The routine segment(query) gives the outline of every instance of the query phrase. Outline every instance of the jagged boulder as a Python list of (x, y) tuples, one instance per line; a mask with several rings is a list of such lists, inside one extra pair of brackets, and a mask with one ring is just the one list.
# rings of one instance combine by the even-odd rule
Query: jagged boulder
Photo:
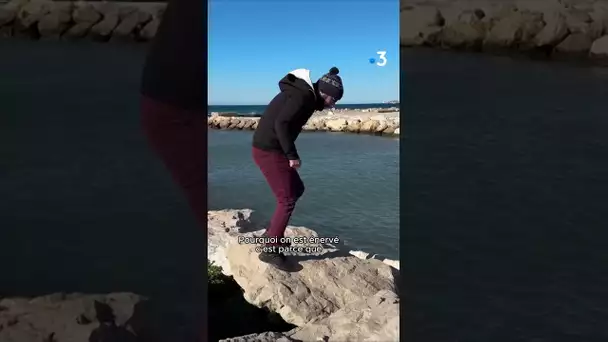
[(399, 307), (400, 301), (399, 296), (390, 291), (382, 290), (373, 296), (348, 303), (341, 309), (326, 318), (318, 319), (301, 327), (296, 328), (285, 335), (294, 340), (307, 341), (315, 341), (322, 340), (348, 342), (354, 342), (365, 341), (369, 342), (386, 341), (399, 341)]
[(406, 7), (401, 9), (400, 16), (400, 45), (405, 46), (434, 45), (437, 41), (445, 21), (439, 9), (432, 6), (421, 6), (419, 7)]
[(20, 7), (14, 22), (14, 35), (31, 38), (38, 38), (39, 34), (37, 24), (42, 18), (50, 12), (53, 4), (51, 1), (43, 0), (32, 0)]
[(590, 57), (596, 59), (604, 59), (608, 60), (608, 35), (606, 35), (594, 41), (590, 49)]
[(358, 119), (354, 119), (356, 120), (352, 120), (348, 121), (345, 131), (352, 133), (359, 133), (361, 129), (361, 121)]
[[(282, 316), (285, 321), (297, 325), (303, 325), (314, 319), (326, 317), (346, 306), (345, 304), (372, 296), (381, 290), (397, 291), (396, 278), (396, 270), (376, 259), (364, 260), (334, 251), (325, 252), (320, 256), (303, 256), (299, 258), (302, 269), (296, 273), (289, 273), (278, 270), (258, 260), (255, 246), (237, 243), (229, 245), (226, 254), (235, 281), (243, 288), (245, 300), (259, 307), (267, 307)], [(291, 231), (298, 236), (303, 232)]]
[(604, 35), (608, 34), (608, 3), (602, 3), (598, 2), (594, 3), (594, 7), (590, 15), (593, 21), (590, 25), (590, 28), (593, 33), (597, 35), (596, 39)]
[(233, 129), (237, 128), (240, 123), (241, 123), (241, 119), (237, 118), (231, 118), (229, 122), (228, 130), (229, 129)]
[(557, 11), (551, 11), (544, 14), (544, 19), (545, 25), (543, 28), (534, 39), (534, 42), (537, 47), (553, 47), (564, 39), (569, 34), (568, 26), (565, 15), (561, 12)]
[(126, 7), (120, 10), (120, 22), (113, 32), (111, 40), (130, 40), (137, 39), (138, 34), (142, 27), (149, 22), (152, 18), (151, 14), (134, 7)]
[[(264, 229), (251, 221), (251, 210), (223, 210), (208, 212), (208, 258), (217, 265), (222, 267), (224, 273), (233, 276), (235, 280), (244, 291), (244, 297), (250, 303), (259, 307), (266, 307), (282, 316), (285, 321), (300, 326), (314, 320), (326, 317), (343, 308), (349, 303), (370, 297), (383, 289), (397, 293), (398, 270), (379, 260), (373, 259), (360, 259), (339, 248), (336, 244), (329, 242), (308, 241), (297, 245), (301, 250), (293, 252), (290, 258), (300, 268), (295, 272), (283, 272), (258, 260), (255, 244), (248, 243), (244, 239), (262, 235)], [(308, 228), (288, 226), (285, 236), (292, 238), (308, 239), (319, 237), (316, 232)]]
[(331, 120), (327, 120), (325, 123), (325, 127), (326, 126), (328, 130), (335, 132), (342, 132), (346, 128), (348, 124), (346, 120), (344, 119), (335, 119)]
[(476, 9), (474, 10), (466, 10), (459, 14), (458, 19), (454, 22), (446, 26), (441, 32), (439, 40), (442, 46), (457, 49), (472, 49), (476, 50), (481, 48), (486, 34), (487, 24), (481, 20), (485, 17), (485, 13), (480, 9)]
[(484, 41), (484, 50), (521, 49), (526, 49), (534, 46), (534, 39), (541, 31), (545, 26), (542, 13), (513, 9), (502, 14), (502, 16), (497, 18), (487, 35)]
[(591, 24), (593, 20), (589, 12), (587, 11), (576, 8), (569, 8), (562, 11), (565, 15), (566, 23), (568, 27), (569, 32), (573, 34), (578, 33), (589, 34)]
[(38, 32), (42, 38), (50, 39), (59, 39), (62, 35), (69, 27), (72, 21), (72, 13), (74, 2), (54, 2), (50, 7), (50, 11), (39, 20), (38, 25)]
[(587, 34), (583, 33), (575, 33), (567, 36), (561, 43), (557, 45), (555, 49), (555, 53), (573, 57), (578, 56), (582, 57), (587, 56), (591, 48), (593, 42)]
[(372, 120), (369, 120), (362, 122), (361, 127), (361, 131), (364, 132), (375, 132), (376, 130), (380, 125), (380, 121), (378, 120), (370, 119)]
[(63, 35), (69, 38), (81, 38), (86, 36), (94, 25), (101, 21), (103, 17), (101, 13), (93, 6), (88, 3), (82, 2), (77, 2), (72, 17), (73, 17), (74, 25), (68, 29), (68, 31)]
[(90, 31), (92, 36), (96, 40), (105, 41), (109, 40), (113, 32), (119, 24), (119, 8), (115, 4), (111, 3), (107, 3), (103, 6), (98, 9), (102, 15), (102, 19), (97, 24), (93, 25)]
[(0, 27), (11, 23), (17, 18), (18, 14), (21, 9), (29, 0), (13, 0), (6, 4), (0, 6)]
[(271, 332), (250, 335), (222, 340), (219, 342), (269, 342), (273, 341), (282, 342), (334, 341), (347, 342), (367, 342), (390, 341), (399, 341), (399, 311), (400, 299), (395, 293), (383, 290), (370, 297), (349, 303), (343, 308), (327, 317), (314, 320), (307, 324), (284, 333)]
[(309, 130), (317, 130), (321, 131), (326, 129), (326, 122), (324, 118), (320, 117), (312, 117), (307, 123), (307, 127), (309, 127)]
[(163, 7), (155, 11), (150, 21), (143, 27), (139, 33), (139, 39), (146, 41), (154, 38), (157, 32), (163, 17), (165, 8)]

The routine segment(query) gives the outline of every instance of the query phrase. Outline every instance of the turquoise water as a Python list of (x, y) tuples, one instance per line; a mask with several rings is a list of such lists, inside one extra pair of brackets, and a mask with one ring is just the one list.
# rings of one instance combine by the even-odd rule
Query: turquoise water
[[(303, 163), (300, 173), (306, 187), (306, 192), (300, 201), (292, 218), (292, 224), (312, 228), (322, 236), (337, 236), (349, 247), (379, 254), (392, 259), (398, 259), (399, 229), (399, 140), (382, 137), (336, 133), (303, 133), (298, 139), (297, 144)], [(209, 130), (209, 209), (238, 208), (250, 208), (258, 211), (263, 220), (269, 220), (274, 209), (274, 199), (260, 172), (251, 159), (251, 145), (252, 133), (247, 131), (223, 131)]]

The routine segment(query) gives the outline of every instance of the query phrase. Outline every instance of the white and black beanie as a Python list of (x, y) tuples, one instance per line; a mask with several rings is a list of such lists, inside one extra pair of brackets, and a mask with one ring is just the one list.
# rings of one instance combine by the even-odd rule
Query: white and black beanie
[(319, 91), (333, 97), (337, 101), (341, 99), (344, 93), (342, 79), (338, 76), (339, 70), (337, 67), (332, 67), (327, 74), (323, 75), (318, 81), (318, 87)]

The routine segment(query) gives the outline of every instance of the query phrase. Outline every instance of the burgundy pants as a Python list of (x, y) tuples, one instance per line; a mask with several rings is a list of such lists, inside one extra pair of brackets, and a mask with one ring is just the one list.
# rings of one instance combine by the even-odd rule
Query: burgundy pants
[(198, 224), (205, 229), (207, 225), (207, 121), (205, 113), (180, 109), (143, 96), (141, 103), (141, 121), (143, 130), (152, 149), (160, 157), (171, 174), (175, 182), (180, 186), (186, 197), (188, 202), (196, 217)]
[(252, 152), (254, 161), (263, 174), (273, 193), (276, 199), (276, 208), (267, 231), (268, 237), (283, 237), (290, 218), (295, 208), (296, 202), (302, 195), (304, 191), (304, 185), (297, 171), (289, 166), (289, 160), (282, 153), (278, 152), (263, 151), (254, 147)]

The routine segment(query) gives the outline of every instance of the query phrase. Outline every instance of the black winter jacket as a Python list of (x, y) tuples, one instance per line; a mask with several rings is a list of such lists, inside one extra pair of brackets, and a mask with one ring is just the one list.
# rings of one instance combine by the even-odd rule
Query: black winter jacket
[(323, 109), (323, 100), (318, 96), (317, 85), (310, 81), (309, 71), (305, 69), (297, 69), (286, 75), (279, 83), (280, 93), (274, 97), (268, 105), (259, 122), (253, 137), (253, 146), (261, 150), (282, 152), (290, 160), (300, 159), (296, 148), (295, 142), (303, 127), (315, 111)]

